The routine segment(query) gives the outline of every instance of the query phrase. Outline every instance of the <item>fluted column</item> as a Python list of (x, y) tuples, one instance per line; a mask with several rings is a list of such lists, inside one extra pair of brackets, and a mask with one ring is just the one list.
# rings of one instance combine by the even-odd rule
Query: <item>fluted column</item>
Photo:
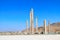
[(31, 33), (31, 10), (30, 12), (30, 35)]
[(47, 34), (46, 25), (46, 20), (44, 20), (44, 22), (45, 34)]
[(33, 9), (31, 9), (30, 14), (30, 33), (33, 34), (34, 32), (34, 18), (33, 13)]
[(48, 21), (48, 26), (49, 32), (50, 34), (50, 21)]
[(38, 34), (38, 20), (36, 16), (36, 31)]
[(34, 34), (34, 19), (33, 8), (31, 9), (32, 13), (32, 34)]
[(28, 34), (28, 19), (26, 22), (26, 31)]

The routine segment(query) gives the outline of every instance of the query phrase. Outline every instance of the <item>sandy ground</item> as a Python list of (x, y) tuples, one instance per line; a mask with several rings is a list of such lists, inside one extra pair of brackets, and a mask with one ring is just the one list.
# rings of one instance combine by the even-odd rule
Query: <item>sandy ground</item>
[(60, 40), (60, 35), (0, 35), (0, 40)]

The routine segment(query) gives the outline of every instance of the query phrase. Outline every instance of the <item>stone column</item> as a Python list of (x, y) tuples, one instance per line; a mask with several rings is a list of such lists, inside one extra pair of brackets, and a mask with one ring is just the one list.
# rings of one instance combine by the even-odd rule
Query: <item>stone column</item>
[(50, 34), (50, 21), (48, 21), (48, 26), (49, 32)]
[(26, 33), (28, 33), (28, 19), (26, 22)]
[(34, 20), (33, 13), (33, 9), (31, 9), (30, 14), (30, 33), (33, 34), (34, 32)]
[(38, 33), (38, 20), (36, 16), (36, 33)]
[(31, 33), (31, 10), (30, 12), (30, 35)]
[(33, 8), (31, 9), (32, 13), (32, 34), (34, 34), (34, 19)]
[(47, 34), (46, 25), (46, 20), (44, 20), (44, 22), (45, 34)]

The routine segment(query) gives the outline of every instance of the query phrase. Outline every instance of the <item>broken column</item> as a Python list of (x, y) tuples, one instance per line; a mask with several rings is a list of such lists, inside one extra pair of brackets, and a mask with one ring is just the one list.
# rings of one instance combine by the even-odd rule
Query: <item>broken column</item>
[(50, 34), (50, 21), (48, 21), (48, 28)]
[(44, 20), (44, 22), (45, 34), (47, 34), (46, 22), (46, 20)]
[(28, 35), (28, 19), (26, 22), (26, 32)]
[(36, 16), (36, 33), (38, 33), (38, 20)]

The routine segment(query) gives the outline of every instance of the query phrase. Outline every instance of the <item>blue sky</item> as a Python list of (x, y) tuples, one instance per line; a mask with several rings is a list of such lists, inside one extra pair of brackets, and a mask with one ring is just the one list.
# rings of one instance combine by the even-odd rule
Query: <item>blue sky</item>
[(35, 24), (35, 19), (37, 15), (38, 18), (38, 25), (41, 26), (43, 25), (43, 20), (46, 19), (47, 20), (47, 24), (49, 19), (51, 23), (60, 22), (60, 0), (0, 0), (0, 31), (20, 31), (26, 28), (26, 20), (30, 21), (29, 20), (30, 17), (29, 16), (31, 8), (35, 9), (34, 10), (34, 26)]

